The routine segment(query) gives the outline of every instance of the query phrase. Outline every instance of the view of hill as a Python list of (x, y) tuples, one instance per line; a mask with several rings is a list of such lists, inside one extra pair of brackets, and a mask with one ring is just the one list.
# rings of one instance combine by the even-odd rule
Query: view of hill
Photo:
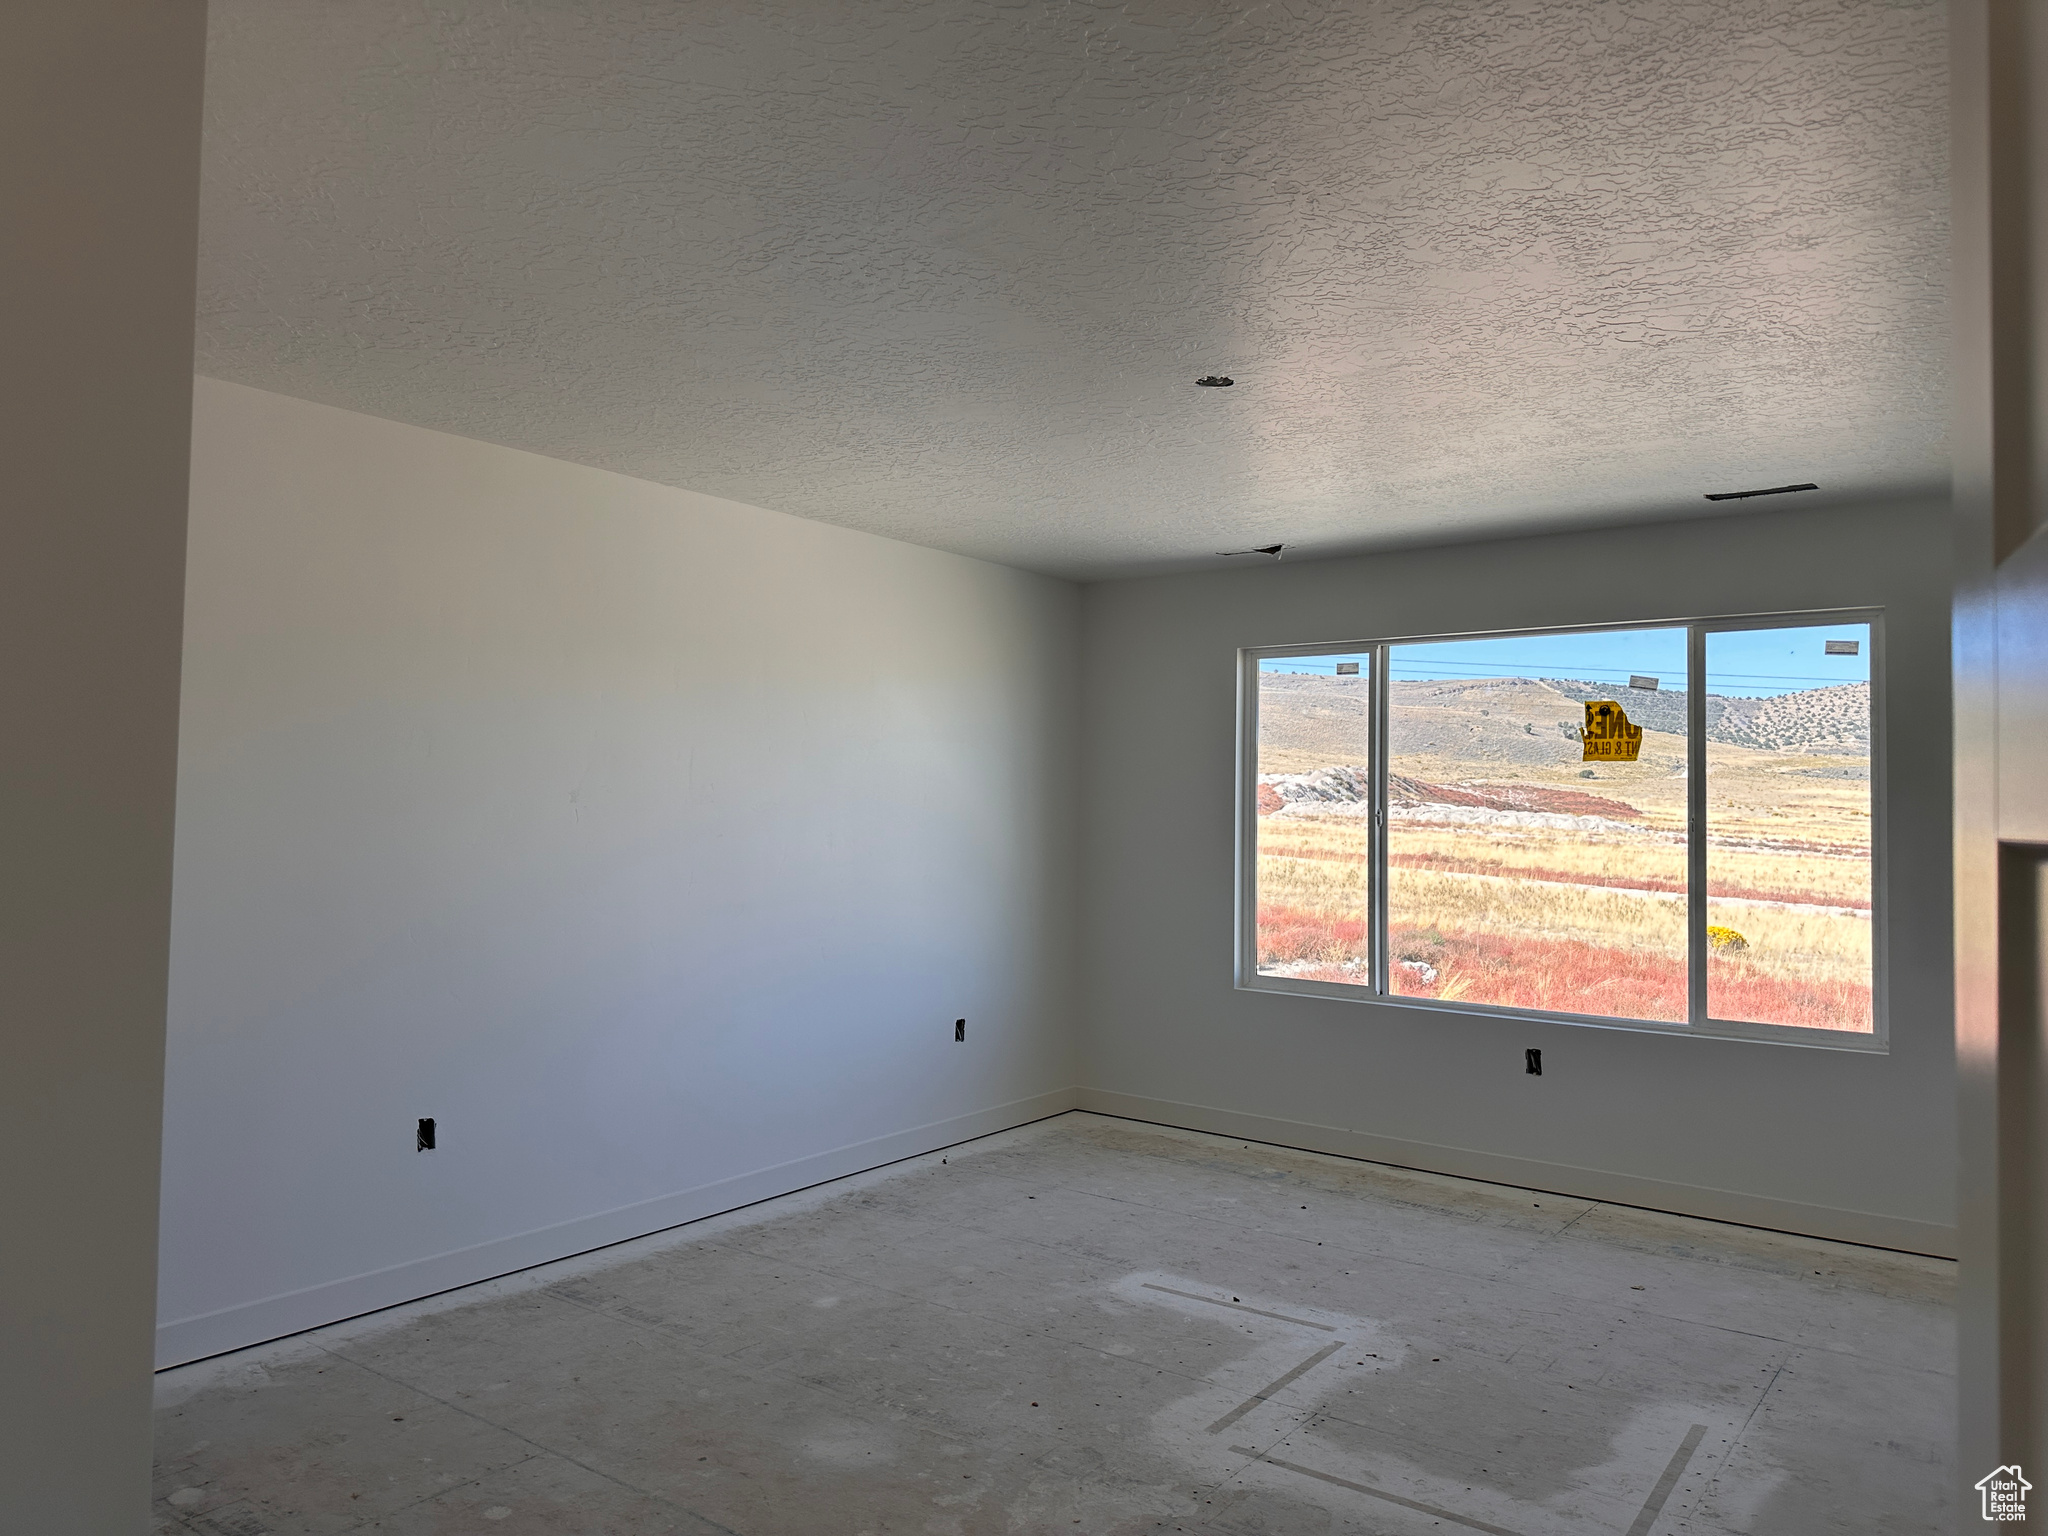
[(1259, 726), (1262, 751), (1304, 757), (1302, 765), (1365, 762), (1370, 726), (1370, 700), (1367, 680), (1359, 677), (1328, 677), (1299, 674), (1264, 674), (1259, 684)]
[[(1707, 695), (1707, 739), (1772, 752), (1850, 754), (1869, 750), (1870, 684), (1856, 682), (1760, 698)], [(1615, 690), (1613, 685), (1547, 678), (1542, 685), (1580, 703), (1594, 699), (1619, 699), (1633, 721), (1651, 729), (1683, 734), (1686, 690)]]
[[(1571, 755), (1587, 700), (1616, 699), (1645, 731), (1684, 736), (1687, 693), (1683, 689), (1631, 690), (1577, 679), (1503, 679), (1393, 683), (1389, 703), (1393, 745), (1398, 752), (1527, 766), (1560, 762)], [(1858, 682), (1759, 698), (1708, 695), (1708, 740), (1768, 752), (1856, 755), (1869, 751), (1870, 689)], [(1363, 762), (1369, 724), (1366, 680), (1299, 674), (1266, 674), (1260, 679), (1261, 750), (1276, 759)]]
[(1446, 760), (1470, 765), (1559, 766), (1579, 759), (1578, 732), (1584, 721), (1584, 709), (1545, 682), (1519, 679), (1484, 679), (1435, 682), (1394, 682), (1389, 699), (1390, 748), (1396, 760), (1407, 757)]
[(1762, 699), (1708, 697), (1708, 732), (1710, 739), (1770, 751), (1853, 755), (1870, 750), (1871, 694), (1868, 682), (1799, 691)]
[[(1631, 689), (1575, 678), (1394, 681), (1388, 697), (1387, 817), (1371, 818), (1370, 687), (1364, 678), (1265, 672), (1259, 679), (1257, 941), (1261, 973), (1335, 985), (1363, 985), (1373, 966), (1369, 929), (1376, 840), (1385, 877), (1386, 988), (1401, 995), (1603, 1016), (1684, 1020), (1689, 1006), (1687, 694), (1683, 688)], [(1707, 998), (1712, 1017), (1859, 1031), (1871, 1029), (1872, 920), (1869, 686), (1844, 683), (1762, 698), (1708, 696)], [(1579, 739), (1587, 701), (1616, 698), (1645, 733), (1636, 762), (1584, 762)]]

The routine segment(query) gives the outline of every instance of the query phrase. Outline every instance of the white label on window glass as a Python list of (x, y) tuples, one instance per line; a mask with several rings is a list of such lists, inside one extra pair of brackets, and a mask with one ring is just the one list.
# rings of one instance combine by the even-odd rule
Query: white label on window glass
[(1335, 669), (1337, 676), (1354, 676), (1360, 674), (1360, 664), (1356, 662), (1338, 662)]
[(1659, 687), (1659, 679), (1653, 676), (1631, 675), (1629, 684), (1632, 689), (1652, 691), (1657, 691)]
[(1860, 641), (1851, 639), (1830, 639), (1825, 642), (1824, 654), (1828, 655), (1855, 656), (1860, 653)]

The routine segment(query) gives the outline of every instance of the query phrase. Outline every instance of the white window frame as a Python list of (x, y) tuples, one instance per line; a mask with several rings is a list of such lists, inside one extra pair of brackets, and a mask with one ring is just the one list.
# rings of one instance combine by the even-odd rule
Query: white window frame
[[(1883, 1053), (1889, 1050), (1888, 977), (1888, 881), (1884, 640), (1883, 609), (1874, 607), (1812, 610), (1408, 635), (1243, 648), (1239, 650), (1235, 978), (1236, 989), (1481, 1018), (1505, 1018), (1678, 1035)], [(1688, 731), (1688, 929), (1689, 1021), (1680, 1024), (1404, 996), (1389, 992), (1387, 845), (1388, 655), (1393, 646), (1450, 641), (1629, 631), (1676, 628), (1686, 632)], [(1706, 852), (1705, 651), (1708, 634), (1755, 629), (1814, 627), (1867, 623), (1870, 635), (1872, 1032), (1863, 1033), (1710, 1018), (1706, 1008)], [(1334, 654), (1371, 657), (1368, 755), (1373, 787), (1370, 822), (1369, 925), (1371, 972), (1369, 984), (1334, 983), (1261, 975), (1257, 969), (1257, 817), (1259, 663), (1268, 658)]]

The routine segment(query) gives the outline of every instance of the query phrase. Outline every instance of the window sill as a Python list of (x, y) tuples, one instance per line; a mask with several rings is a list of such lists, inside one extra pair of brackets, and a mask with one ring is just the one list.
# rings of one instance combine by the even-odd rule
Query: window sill
[(1378, 994), (1361, 987), (1335, 983), (1260, 977), (1236, 981), (1235, 991), (1309, 997), (1345, 1003), (1486, 1020), (1503, 1020), (1526, 1024), (1552, 1024), (1691, 1038), (1823, 1049), (1860, 1054), (1889, 1054), (1889, 1040), (1883, 1029), (1867, 1035), (1842, 1031), (1715, 1020), (1700, 1025), (1521, 1010), (1485, 1005)]

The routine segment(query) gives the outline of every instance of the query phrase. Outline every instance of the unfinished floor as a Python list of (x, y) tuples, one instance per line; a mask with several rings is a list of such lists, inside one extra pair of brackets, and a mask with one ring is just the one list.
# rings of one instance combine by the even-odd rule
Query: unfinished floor
[(223, 1536), (299, 1533), (789, 1533), (1274, 1533), (1786, 1533), (1937, 1532), (1953, 1478), (1951, 1264), (1731, 1227), (1076, 1113), (517, 1277), (160, 1376), (158, 1529)]

